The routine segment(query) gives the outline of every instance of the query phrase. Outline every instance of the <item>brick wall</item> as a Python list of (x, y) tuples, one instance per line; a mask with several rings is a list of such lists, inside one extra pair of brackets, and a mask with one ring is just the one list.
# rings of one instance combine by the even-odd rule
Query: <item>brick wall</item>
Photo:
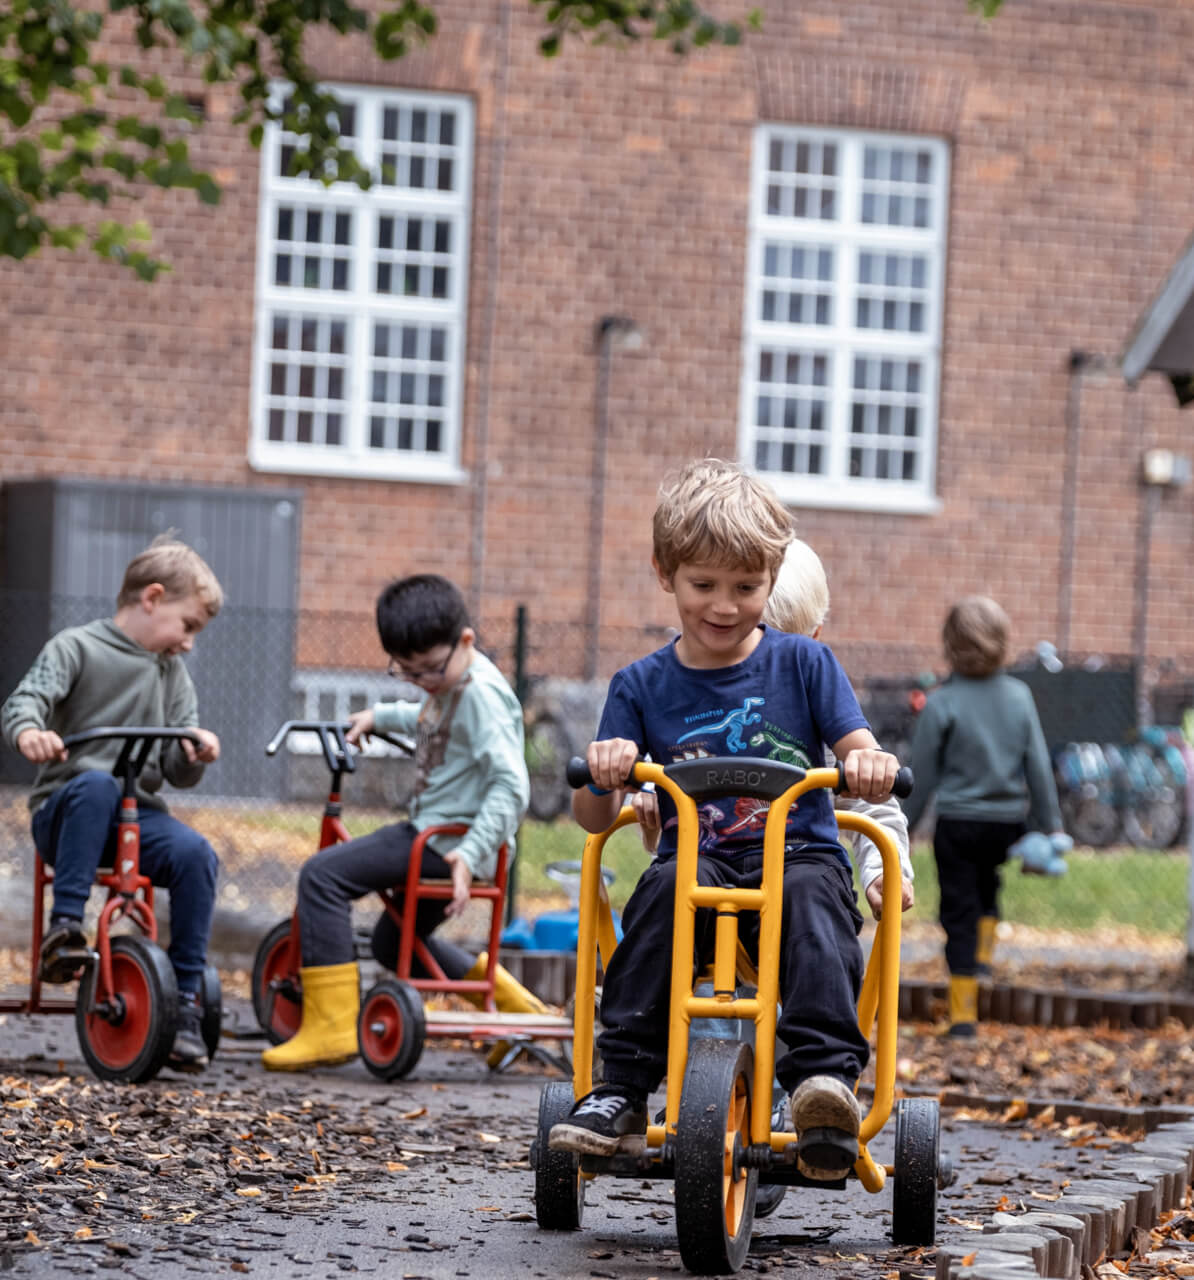
[[(641, 629), (672, 621), (649, 569), (649, 512), (661, 474), (697, 453), (736, 450), (751, 133), (760, 120), (931, 133), (950, 141), (952, 173), (937, 474), (940, 512), (913, 516), (818, 510), (798, 511), (801, 532), (825, 557), (833, 587), (832, 640), (936, 662), (941, 615), (955, 595), (979, 589), (999, 596), (1013, 618), (1017, 648), (1058, 636), (1067, 404), (1079, 439), (1069, 635), (1075, 649), (1128, 653), (1139, 599), (1139, 452), (1154, 445), (1194, 452), (1190, 425), (1159, 378), (1128, 391), (1114, 362), (1189, 234), (1194, 198), (1188, 50), (1194, 15), (1180, 0), (1168, 4), (1012, 3), (989, 26), (942, 0), (767, 4), (764, 31), (739, 49), (705, 51), (679, 62), (663, 49), (570, 49), (551, 62), (536, 53), (537, 15), (498, 0), (448, 0), (434, 44), (393, 66), (379, 66), (359, 40), (311, 54), (328, 79), (466, 92), (476, 99), (477, 128), (462, 459), (471, 481), (462, 487), (262, 475), (246, 464), (259, 160), (232, 126), (233, 96), (207, 90), (209, 122), (194, 150), (226, 189), (214, 212), (183, 193), (151, 194), (136, 203), (176, 270), (150, 287), (77, 254), (0, 265), (3, 414), (0, 477), (62, 474), (298, 487), (305, 491), (300, 601), (305, 609), (365, 611), (385, 578), (417, 568), (446, 572), (471, 591), (486, 617), (508, 618), (519, 600), (543, 626), (578, 626), (585, 620), (599, 316), (632, 315), (645, 336), (641, 350), (613, 355), (609, 388), (610, 463), (603, 557), (604, 670), (658, 641)], [(1186, 571), (1194, 519), (1190, 491), (1164, 495), (1150, 529), (1147, 644), (1153, 665), (1194, 671), (1194, 588)], [(1102, 356), (1073, 397), (1068, 357), (1074, 349)]]

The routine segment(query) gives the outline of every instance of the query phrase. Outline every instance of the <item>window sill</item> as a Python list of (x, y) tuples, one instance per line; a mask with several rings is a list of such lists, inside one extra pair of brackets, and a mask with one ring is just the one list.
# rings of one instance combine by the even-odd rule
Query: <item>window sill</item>
[(255, 443), (249, 447), (248, 464), (256, 471), (364, 480), (451, 485), (464, 485), (469, 479), (468, 472), (449, 461), (431, 461), (415, 457), (399, 460), (362, 458), (358, 455), (346, 457), (336, 456), (335, 451), (319, 449), (305, 455), (289, 449), (279, 449)]
[(767, 473), (758, 473), (760, 479), (770, 484), (784, 503), (791, 506), (809, 508), (881, 512), (899, 515), (934, 515), (940, 513), (944, 505), (939, 497), (921, 492), (890, 492), (877, 487), (846, 485), (825, 480), (810, 484), (803, 482), (791, 483)]

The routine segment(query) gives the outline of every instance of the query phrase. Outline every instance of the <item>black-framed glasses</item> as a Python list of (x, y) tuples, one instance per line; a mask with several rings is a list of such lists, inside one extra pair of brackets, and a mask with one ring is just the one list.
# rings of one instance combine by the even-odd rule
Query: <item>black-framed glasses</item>
[(453, 643), (444, 661), (436, 667), (426, 668), (417, 671), (412, 670), (391, 657), (387, 667), (387, 676), (403, 679), (413, 683), (419, 683), (424, 680), (431, 679), (439, 680), (443, 678), (459, 644), (459, 636)]

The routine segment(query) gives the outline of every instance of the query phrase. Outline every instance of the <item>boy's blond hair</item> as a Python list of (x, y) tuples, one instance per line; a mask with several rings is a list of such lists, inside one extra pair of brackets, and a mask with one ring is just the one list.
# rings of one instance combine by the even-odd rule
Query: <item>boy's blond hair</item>
[(763, 615), (764, 623), (781, 631), (811, 636), (824, 622), (829, 609), (829, 589), (823, 563), (813, 549), (801, 539), (795, 537), (786, 550)]
[(973, 595), (958, 600), (949, 611), (942, 632), (946, 659), (953, 671), (961, 675), (981, 678), (992, 674), (1006, 663), (1011, 623), (1003, 608), (994, 600), (987, 596)]
[(224, 602), (222, 589), (213, 571), (193, 548), (177, 539), (175, 531), (171, 530), (158, 536), (128, 564), (117, 599), (117, 605), (122, 608), (136, 603), (145, 587), (155, 583), (164, 586), (167, 599), (176, 599), (193, 594), (198, 597), (211, 617), (215, 617)]
[(733, 462), (707, 457), (689, 464), (675, 478), (663, 482), (653, 522), (653, 551), (660, 572), (669, 580), (682, 563), (695, 563), (751, 571), (767, 570), (773, 582), (793, 533), (793, 519), (773, 491)]

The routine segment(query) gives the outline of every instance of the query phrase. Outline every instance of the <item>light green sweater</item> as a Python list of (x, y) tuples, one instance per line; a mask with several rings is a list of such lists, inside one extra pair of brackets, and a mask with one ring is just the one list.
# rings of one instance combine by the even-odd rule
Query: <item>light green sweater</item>
[[(438, 824), (465, 823), (471, 827), (464, 837), (437, 837), (431, 844), (441, 855), (455, 848), (461, 853), (475, 878), (491, 879), (495, 873), (498, 847), (505, 842), (513, 858), (515, 834), (529, 800), (529, 781), (525, 764), (522, 709), (512, 690), (494, 664), (476, 650), (451, 723), (442, 761), (432, 766), (425, 788), (412, 804), (411, 820), (419, 831)], [(419, 714), (426, 701), (379, 703), (373, 709), (376, 729), (385, 732), (417, 734)], [(434, 695), (428, 716), (434, 723), (452, 694)]]
[[(110, 620), (100, 620), (62, 631), (49, 640), (20, 683), (0, 708), (0, 733), (15, 751), (19, 735), (27, 728), (50, 729), (62, 736), (104, 726), (133, 726), (198, 727), (195, 689), (180, 657), (154, 653), (135, 642)], [(124, 744), (119, 740), (96, 741), (71, 751), (66, 762), (53, 761), (40, 765), (29, 800), (31, 811), (71, 778), (87, 770), (111, 771)], [(156, 794), (164, 778), (180, 789), (195, 785), (203, 775), (204, 765), (189, 763), (179, 743), (158, 744), (139, 778), (137, 796), (140, 804), (164, 810), (167, 806)]]
[(1063, 829), (1050, 759), (1032, 696), (1027, 684), (1002, 672), (982, 679), (955, 675), (930, 694), (914, 728), (910, 761), (915, 781), (913, 794), (902, 802), (910, 830), (914, 828), (935, 790), (938, 816), (1011, 823), (1026, 820), (1030, 829), (1047, 832)]

